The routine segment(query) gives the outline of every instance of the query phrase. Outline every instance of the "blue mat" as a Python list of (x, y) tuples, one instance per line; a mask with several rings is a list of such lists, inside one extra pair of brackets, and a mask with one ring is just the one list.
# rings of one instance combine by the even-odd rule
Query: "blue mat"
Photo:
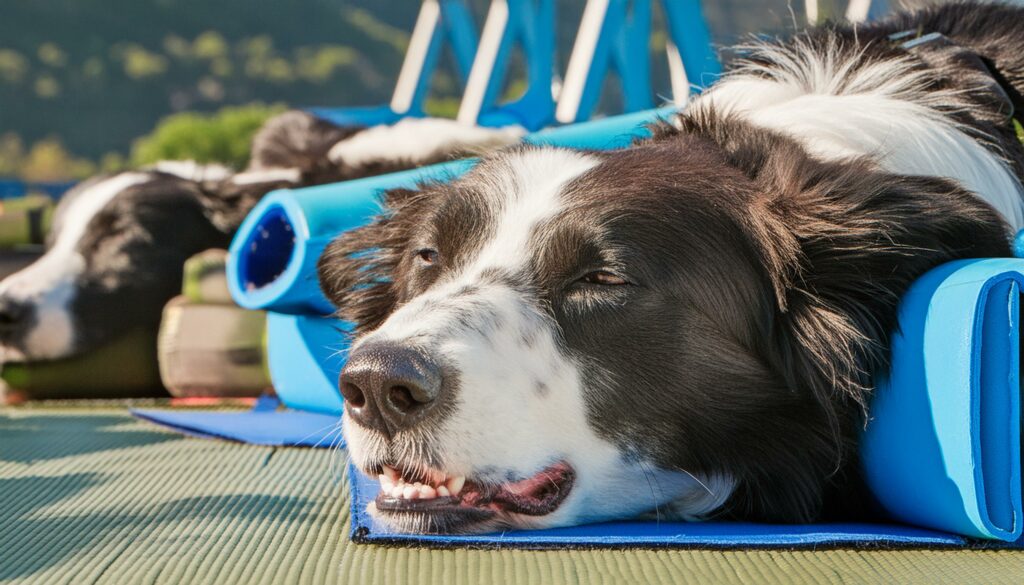
[(902, 525), (864, 524), (833, 524), (777, 525), (731, 522), (708, 522), (704, 523), (640, 521), (613, 522), (544, 530), (516, 531), (478, 535), (415, 535), (393, 532), (373, 520), (365, 510), (379, 492), (379, 483), (349, 465), (349, 473), (352, 498), (351, 518), (351, 536), (354, 541), (387, 544), (402, 544), (435, 547), (458, 547), (462, 546), (532, 548), (641, 547), (646, 548), (683, 547), (736, 548), (815, 548), (825, 546), (927, 547), (962, 547), (970, 544), (970, 540), (957, 535)]
[(281, 408), (280, 402), (275, 397), (263, 396), (251, 410), (244, 412), (229, 412), (182, 410), (130, 409), (132, 415), (190, 436), (236, 441), (256, 445), (326, 448), (344, 447), (340, 416)]

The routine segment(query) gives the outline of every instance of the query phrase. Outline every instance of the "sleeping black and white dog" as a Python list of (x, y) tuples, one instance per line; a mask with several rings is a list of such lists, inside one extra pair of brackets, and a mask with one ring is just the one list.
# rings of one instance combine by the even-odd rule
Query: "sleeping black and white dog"
[(200, 165), (190, 162), (162, 162), (150, 168), (95, 178), (79, 185), (63, 197), (55, 212), (45, 254), (35, 263), (0, 282), (0, 362), (52, 360), (87, 352), (135, 327), (157, 328), (164, 304), (181, 290), (182, 266), (188, 257), (210, 248), (224, 248), (249, 210), (269, 191), (346, 180), (428, 164), (513, 143), (523, 134), (520, 128), (490, 129), (462, 126), (452, 121), (432, 119), (406, 120), (390, 126), (366, 127), (340, 127), (297, 110), (271, 118), (254, 139), (250, 166), (239, 174), (219, 165)]
[(1010, 107), (1024, 88), (1024, 9), (1000, 5), (953, 4), (862, 26), (837, 25), (814, 29), (787, 41), (757, 43), (728, 75), (647, 140), (615, 153), (519, 146), (489, 157), (458, 181), (386, 194), (387, 212), (370, 225), (341, 235), (320, 258), (320, 285), (358, 329), (339, 386), (346, 399), (344, 428), (352, 461), (382, 484), (370, 512), (402, 531), (446, 532), (549, 527), (657, 513), (662, 518), (803, 522), (858, 514), (863, 501), (856, 454), (875, 375), (885, 370), (898, 301), (911, 282), (930, 268), (956, 258), (1007, 256), (1011, 233), (1024, 226), (1024, 149), (1014, 136)]

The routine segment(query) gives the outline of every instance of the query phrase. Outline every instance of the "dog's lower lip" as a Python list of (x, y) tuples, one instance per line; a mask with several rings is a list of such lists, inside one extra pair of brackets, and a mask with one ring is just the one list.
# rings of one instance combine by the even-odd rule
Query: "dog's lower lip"
[(544, 469), (532, 476), (522, 480), (495, 485), (481, 484), (468, 480), (459, 495), (423, 499), (396, 497), (382, 490), (376, 499), (377, 511), (384, 513), (437, 515), (445, 517), (444, 525), (450, 527), (469, 524), (487, 519), (498, 513), (540, 516), (552, 513), (563, 503), (572, 488), (575, 477), (574, 469), (566, 462), (559, 462)]

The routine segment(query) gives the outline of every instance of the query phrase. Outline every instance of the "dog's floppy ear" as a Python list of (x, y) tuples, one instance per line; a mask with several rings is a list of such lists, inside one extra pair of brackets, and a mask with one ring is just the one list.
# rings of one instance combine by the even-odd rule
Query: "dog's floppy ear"
[(876, 169), (867, 161), (819, 162), (786, 145), (777, 145), (755, 176), (763, 194), (753, 210), (766, 266), (776, 295), (777, 308), (772, 347), (766, 349), (789, 387), (811, 390), (824, 407), (837, 433), (845, 423), (842, 418), (865, 411), (874, 376), (888, 367), (889, 335), (896, 329), (897, 304), (912, 282), (934, 266), (960, 258), (1009, 256), (1008, 228), (994, 209), (950, 180), (929, 177), (893, 175)]
[(394, 281), (395, 272), (406, 252), (410, 232), (421, 218), (415, 211), (419, 204), (430, 196), (425, 190), (395, 189), (386, 192), (383, 197), (384, 211), (369, 224), (345, 232), (329, 244), (318, 261), (318, 273), (321, 288), (329, 300), (339, 308), (338, 316), (355, 323), (357, 332), (369, 331), (379, 326), (396, 307), (399, 297)]

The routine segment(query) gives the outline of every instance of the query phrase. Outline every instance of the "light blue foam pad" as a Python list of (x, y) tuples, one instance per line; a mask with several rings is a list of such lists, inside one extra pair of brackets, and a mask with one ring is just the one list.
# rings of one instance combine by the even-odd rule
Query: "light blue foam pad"
[(340, 416), (287, 409), (279, 410), (280, 402), (274, 396), (263, 396), (252, 410), (245, 412), (232, 412), (180, 410), (130, 409), (131, 415), (187, 435), (205, 438), (231, 440), (255, 445), (299, 447), (344, 447), (344, 442), (341, 436)]
[(291, 315), (267, 312), (267, 330), (268, 334), (267, 357), (271, 380), (276, 393), (286, 407), (339, 417), (343, 409), (343, 400), (338, 388), (338, 378), (347, 358), (350, 324), (339, 320), (319, 315)]
[(968, 540), (958, 535), (896, 524), (826, 524), (784, 525), (726, 522), (693, 523), (689, 522), (625, 521), (543, 530), (515, 531), (478, 535), (416, 535), (397, 532), (374, 520), (367, 511), (367, 506), (377, 496), (380, 483), (369, 478), (350, 465), (349, 474), (352, 498), (351, 519), (351, 538), (358, 542), (395, 543), (439, 547), (473, 546), (527, 548), (625, 547), (664, 548), (697, 546), (716, 548), (808, 548), (845, 545), (906, 547), (960, 547), (969, 544)]
[(1015, 541), (1022, 535), (1019, 360), (1019, 311), (1021, 287), (1024, 282), (1024, 259), (984, 259), (959, 261), (940, 266), (919, 279), (902, 299), (899, 311), (899, 331), (893, 336), (891, 372), (879, 381), (871, 409), (872, 418), (863, 437), (861, 453), (867, 481), (882, 507), (893, 517), (912, 524), (980, 538)]

